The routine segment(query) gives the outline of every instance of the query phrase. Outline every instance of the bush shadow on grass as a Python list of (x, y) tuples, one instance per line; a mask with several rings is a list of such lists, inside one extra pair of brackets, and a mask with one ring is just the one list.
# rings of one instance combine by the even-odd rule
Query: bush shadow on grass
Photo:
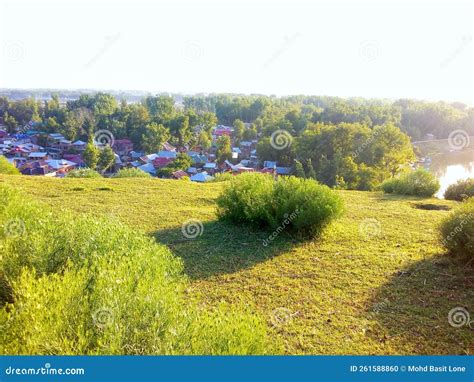
[[(446, 255), (438, 255), (432, 258), (416, 262), (394, 273), (389, 282), (377, 290), (367, 306), (366, 314), (368, 319), (377, 321), (381, 327), (370, 331), (368, 335), (381, 342), (400, 341), (407, 344), (416, 354), (417, 344), (429, 354), (474, 354), (474, 268), (468, 267), (454, 260)], [(451, 326), (448, 320), (449, 311), (457, 307), (463, 308), (469, 312), (471, 323), (458, 328)], [(429, 343), (431, 348), (426, 349)]]
[(267, 245), (263, 245), (273, 231), (255, 229), (248, 226), (235, 225), (220, 221), (205, 222), (198, 230), (202, 233), (194, 238), (189, 238), (185, 236), (181, 227), (156, 231), (153, 235), (157, 241), (168, 246), (174, 254), (183, 260), (185, 273), (192, 279), (205, 279), (212, 276), (223, 274), (228, 274), (236, 272), (272, 258), (292, 248), (298, 241), (290, 237), (283, 232)]

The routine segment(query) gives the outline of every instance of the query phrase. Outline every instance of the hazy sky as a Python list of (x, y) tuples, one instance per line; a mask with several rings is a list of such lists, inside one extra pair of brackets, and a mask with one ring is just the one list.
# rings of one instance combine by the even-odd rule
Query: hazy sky
[(472, 47), (473, 7), (470, 1), (401, 1), (351, 2), (245, 0), (193, 1), (114, 1), (102, 0), (88, 1), (0, 0), (1, 24), (0, 41), (2, 48), (0, 87), (27, 88), (65, 88), (128, 89), (177, 92), (228, 92), (274, 94), (308, 94), (395, 98), (406, 97), (437, 100), (453, 100), (473, 104), (473, 51)]

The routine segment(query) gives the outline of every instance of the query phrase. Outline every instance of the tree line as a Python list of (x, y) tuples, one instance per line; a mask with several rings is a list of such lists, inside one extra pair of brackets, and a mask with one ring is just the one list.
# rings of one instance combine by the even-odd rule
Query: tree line
[[(14, 101), (0, 96), (0, 116), (10, 132), (16, 132), (29, 122), (37, 122), (45, 132), (60, 132), (68, 139), (90, 139), (96, 131), (103, 129), (110, 131), (116, 139), (127, 138), (133, 142), (136, 149), (149, 153), (158, 151), (166, 140), (179, 148), (189, 148), (198, 146), (206, 152), (212, 145), (212, 129), (218, 124), (234, 126), (233, 144), (237, 146), (240, 141), (258, 139), (257, 152), (260, 160), (277, 160), (281, 166), (295, 166), (298, 172), (333, 186), (347, 188), (370, 189), (386, 177), (395, 175), (406, 163), (414, 158), (410, 140), (425, 139), (427, 134), (433, 134), (437, 138), (447, 138), (452, 131), (461, 129), (474, 136), (474, 109), (460, 103), (429, 102), (404, 99), (395, 101), (317, 96), (300, 96), (280, 97), (253, 95), (233, 95), (227, 94), (184, 96), (177, 103), (175, 97), (165, 95), (147, 96), (137, 103), (131, 103), (106, 93), (82, 94), (78, 99), (61, 103), (58, 94), (52, 95), (51, 100), (41, 101), (30, 98)], [(222, 161), (231, 157), (231, 141), (223, 137), (217, 144), (218, 160)], [(288, 134), (291, 144), (283, 149), (276, 149), (272, 144), (272, 136), (281, 130)]]

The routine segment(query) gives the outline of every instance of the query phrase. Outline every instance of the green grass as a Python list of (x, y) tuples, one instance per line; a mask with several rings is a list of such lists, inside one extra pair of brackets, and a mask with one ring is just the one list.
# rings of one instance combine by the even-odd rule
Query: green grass
[[(474, 332), (467, 326), (460, 328), (451, 327), (447, 320), (448, 312), (456, 306), (466, 307), (474, 320), (474, 276), (471, 269), (462, 266), (444, 255), (436, 227), (450, 210), (422, 209), (419, 204), (441, 205), (451, 208), (459, 204), (454, 202), (369, 192), (339, 191), (345, 202), (345, 215), (328, 227), (320, 238), (310, 241), (296, 241), (282, 233), (267, 247), (261, 245), (270, 233), (245, 227), (229, 225), (217, 221), (215, 201), (224, 183), (199, 184), (155, 179), (60, 179), (37, 177), (0, 176), (0, 180), (24, 191), (56, 208), (101, 215), (112, 215), (127, 224), (144, 231), (169, 247), (175, 255), (183, 259), (185, 270), (192, 281), (187, 293), (189, 298), (198, 297), (213, 306), (221, 302), (246, 304), (265, 317), (275, 338), (283, 341), (287, 354), (474, 354)], [(194, 239), (185, 238), (181, 230), (183, 223), (190, 219), (202, 221), (202, 234)]]

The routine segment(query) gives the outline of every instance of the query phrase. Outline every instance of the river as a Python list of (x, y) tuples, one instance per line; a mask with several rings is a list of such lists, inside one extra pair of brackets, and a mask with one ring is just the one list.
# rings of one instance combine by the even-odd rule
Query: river
[(456, 151), (440, 153), (432, 156), (431, 159), (431, 163), (426, 163), (425, 167), (437, 177), (441, 185), (440, 189), (435, 196), (439, 198), (443, 198), (444, 193), (448, 186), (455, 183), (461, 179), (474, 178), (474, 150), (467, 151)]

